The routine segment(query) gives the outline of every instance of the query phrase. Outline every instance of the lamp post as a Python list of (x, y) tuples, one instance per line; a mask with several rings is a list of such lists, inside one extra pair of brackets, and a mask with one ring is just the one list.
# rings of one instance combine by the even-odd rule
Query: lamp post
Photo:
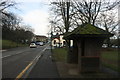
[(120, 39), (120, 5), (118, 5), (118, 22), (119, 20), (118, 29), (118, 38), (117, 36), (118, 40), (118, 50), (120, 48), (120, 44), (119, 46), (120, 42), (119, 43)]
[[(118, 36), (117, 37), (118, 43), (117, 47), (118, 45), (117, 49), (118, 47), (118, 66), (120, 66), (120, 62), (119, 64), (120, 60), (120, 57), (119, 59), (120, 55), (120, 51), (119, 53), (120, 49), (120, 11), (119, 13), (120, 9), (120, 3), (118, 6), (118, 22), (119, 20), (118, 29)], [(120, 73), (119, 71), (119, 75), (120, 77)]]
[(52, 40), (53, 32), (51, 30), (51, 54), (52, 52)]

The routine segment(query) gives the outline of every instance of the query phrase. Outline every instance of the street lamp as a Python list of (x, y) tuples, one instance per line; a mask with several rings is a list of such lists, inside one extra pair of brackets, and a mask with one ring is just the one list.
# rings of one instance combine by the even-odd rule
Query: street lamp
[(51, 54), (52, 52), (52, 42), (53, 32), (51, 30)]

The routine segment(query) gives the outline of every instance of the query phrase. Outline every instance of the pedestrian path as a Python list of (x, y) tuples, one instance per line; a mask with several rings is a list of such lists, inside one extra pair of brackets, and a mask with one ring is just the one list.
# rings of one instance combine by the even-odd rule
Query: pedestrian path
[(43, 55), (36, 64), (32, 70), (29, 74), (27, 78), (59, 78), (59, 75), (57, 69), (56, 64), (57, 63), (53, 62), (52, 63), (51, 54), (50, 50), (46, 49), (46, 50), (43, 54)]

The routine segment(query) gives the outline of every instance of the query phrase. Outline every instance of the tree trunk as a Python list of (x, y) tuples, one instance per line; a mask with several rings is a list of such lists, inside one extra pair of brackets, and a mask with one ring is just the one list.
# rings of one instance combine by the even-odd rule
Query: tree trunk
[(72, 58), (71, 57), (70, 44), (70, 40), (66, 40), (66, 44), (67, 52), (67, 62), (70, 63), (71, 63)]

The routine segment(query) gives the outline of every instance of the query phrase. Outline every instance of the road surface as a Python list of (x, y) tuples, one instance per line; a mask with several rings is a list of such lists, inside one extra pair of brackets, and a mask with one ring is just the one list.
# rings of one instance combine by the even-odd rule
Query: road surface
[(44, 54), (38, 61), (27, 77), (28, 79), (31, 78), (60, 78), (57, 68), (56, 64), (53, 60), (52, 62), (51, 51), (50, 49), (46, 49), (43, 54)]
[(22, 76), (26, 74), (24, 73), (30, 72), (30, 70), (28, 71), (29, 68), (33, 69), (30, 67), (32, 66), (33, 68), (33, 64), (34, 66), (37, 61), (39, 57), (40, 58), (43, 52), (45, 51), (46, 47), (48, 47), (48, 45), (43, 45), (45, 46), (40, 46), (36, 48), (32, 48), (26, 47), (16, 48), (10, 49), (6, 51), (2, 52), (2, 78), (19, 78), (24, 77)]

